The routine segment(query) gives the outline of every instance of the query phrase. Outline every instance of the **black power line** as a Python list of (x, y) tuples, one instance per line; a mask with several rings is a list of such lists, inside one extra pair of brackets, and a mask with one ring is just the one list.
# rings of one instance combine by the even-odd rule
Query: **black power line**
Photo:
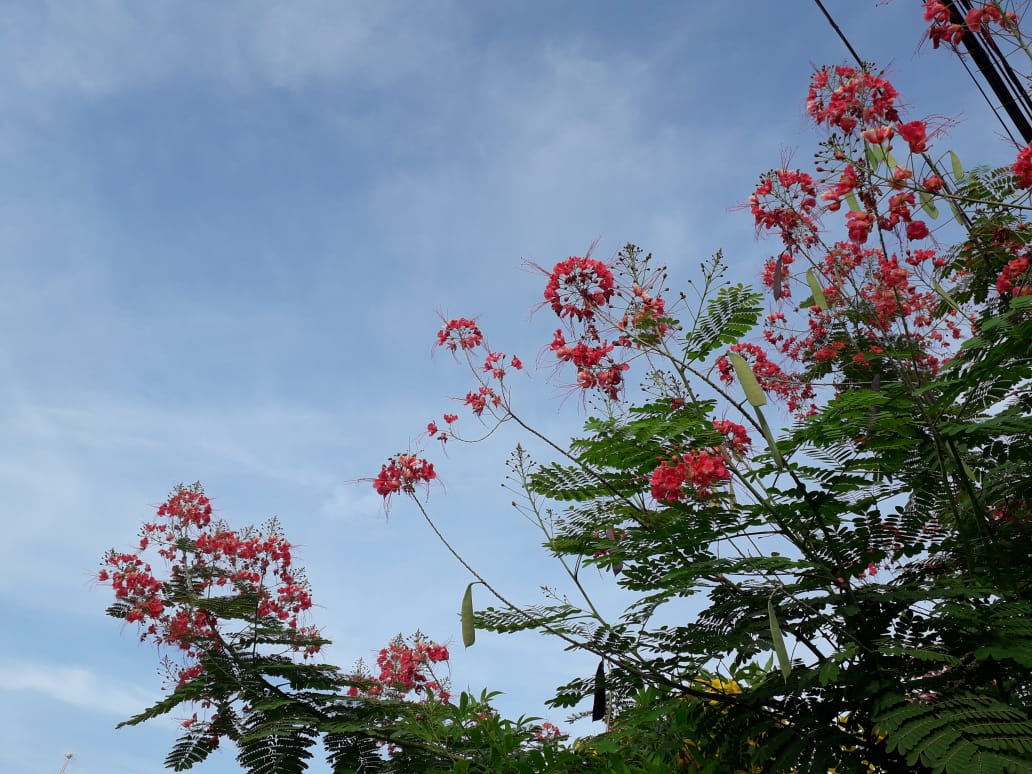
[(974, 10), (970, 0), (941, 0), (949, 8), (952, 23), (965, 26), (961, 41), (984, 79), (994, 93), (1025, 144), (1032, 143), (1032, 100), (1005, 56), (991, 37), (977, 34), (966, 28), (965, 22), (967, 12)]
[[(962, 26), (965, 30), (961, 40), (975, 66), (995, 96), (1025, 144), (1032, 143), (1032, 99), (996, 42), (991, 37), (974, 33), (966, 27), (966, 13), (974, 9), (970, 0), (941, 0), (950, 12), (951, 22)], [(859, 66), (866, 66), (863, 61), (821, 0), (814, 0), (817, 6)], [(963, 58), (962, 63), (993, 112), (1000, 120), (1007, 134), (1016, 140), (1003, 118)]]

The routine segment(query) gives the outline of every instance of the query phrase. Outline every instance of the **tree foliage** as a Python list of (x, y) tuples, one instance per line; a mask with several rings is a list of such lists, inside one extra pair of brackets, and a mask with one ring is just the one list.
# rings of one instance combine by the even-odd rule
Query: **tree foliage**
[[(835, 67), (816, 72), (807, 101), (809, 113), (828, 132), (818, 154), (818, 175), (780, 168), (764, 175), (749, 201), (757, 227), (781, 239), (757, 290), (727, 281), (721, 254), (705, 264), (690, 293), (669, 295), (667, 270), (630, 244), (611, 262), (572, 256), (547, 271), (546, 301), (560, 320), (550, 350), (597, 407), (579, 435), (564, 444), (547, 439), (513, 411), (507, 372), (523, 367), (519, 358), (489, 349), (477, 323), (465, 317), (445, 323), (437, 342), (468, 362), (476, 381), (464, 403), (481, 421), (517, 423), (551, 455), (538, 463), (520, 446), (510, 460), (510, 481), (519, 509), (542, 530), (544, 549), (566, 569), (570, 591), (539, 604), (514, 604), (461, 556), (474, 578), (460, 603), (464, 644), (473, 645), (476, 629), (510, 633), (534, 629), (599, 658), (600, 668), (557, 687), (552, 707), (574, 709), (590, 701), (605, 730), (571, 744), (539, 718), (503, 719), (491, 706), (492, 694), (452, 696), (433, 668), (448, 652), (419, 634), (381, 650), (380, 674), (313, 663), (324, 640), (298, 620), (311, 603), (276, 529), (242, 536), (197, 517), (205, 502), (199, 487), (177, 490), (170, 527), (145, 527), (173, 564), (168, 579), (158, 580), (136, 554), (108, 554), (103, 573), (118, 597), (108, 614), (142, 624), (146, 636), (186, 653), (169, 696), (127, 722), (136, 724), (188, 704), (201, 705), (165, 762), (178, 771), (200, 763), (223, 738), (237, 744), (240, 766), (251, 773), (304, 771), (320, 740), (333, 771), (578, 772), (1020, 772), (1032, 757), (1032, 282), (1028, 190), (1032, 185), (1032, 145), (1008, 169), (963, 169), (955, 154), (931, 155), (938, 127), (899, 115), (895, 88), (872, 68)], [(437, 473), (420, 455), (408, 451), (389, 460), (373, 483), (380, 495), (408, 497), (444, 541), (419, 494)], [(613, 611), (594, 602), (583, 573), (594, 566), (611, 578), (627, 604)], [(1014, 19), (1001, 12), (974, 20), (1023, 41)], [(447, 414), (428, 436), (460, 443), (457, 417)], [(941, 235), (958, 235), (951, 249), (932, 240), (928, 221), (941, 218)], [(494, 601), (475, 607), (473, 585)], [(632, 375), (641, 378), (640, 394), (627, 388)]]

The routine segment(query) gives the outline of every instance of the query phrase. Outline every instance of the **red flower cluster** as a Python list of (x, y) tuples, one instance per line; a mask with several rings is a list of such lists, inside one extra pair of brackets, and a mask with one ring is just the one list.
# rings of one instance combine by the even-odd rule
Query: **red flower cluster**
[(697, 450), (677, 456), (669, 460), (662, 460), (651, 476), (650, 483), (653, 498), (661, 502), (679, 502), (686, 499), (685, 484), (691, 484), (697, 496), (704, 497), (710, 495), (714, 484), (730, 479), (730, 474), (721, 455), (710, 450)]
[(816, 243), (817, 228), (813, 215), (817, 202), (816, 187), (811, 176), (798, 170), (779, 169), (762, 176), (760, 184), (749, 198), (750, 210), (759, 229), (778, 230), (789, 252), (793, 253), (800, 248), (809, 247)]
[[(760, 347), (751, 343), (741, 343), (730, 346), (731, 351), (737, 352), (747, 359), (762, 389), (769, 394), (774, 394), (785, 401), (790, 411), (798, 415), (809, 415), (815, 410), (813, 403), (815, 392), (812, 385), (802, 380), (796, 375), (787, 373), (769, 359), (765, 351)], [(733, 366), (725, 355), (717, 359), (716, 363), (721, 380), (728, 384), (735, 381)]]
[[(498, 380), (502, 380), (506, 373), (504, 361), (506, 357), (505, 353), (501, 352), (488, 352), (485, 358), (483, 369), (485, 373), (490, 373), (492, 377)], [(510, 362), (510, 366), (516, 370), (522, 370), (523, 366), (522, 362), (519, 357), (512, 355)]]
[[(933, 373), (948, 350), (948, 340), (961, 336), (957, 308), (943, 310), (941, 296), (932, 290), (944, 277), (947, 260), (931, 250), (914, 248), (912, 243), (931, 237), (927, 222), (914, 217), (920, 191), (923, 203), (946, 185), (938, 175), (926, 175), (921, 187), (915, 181), (915, 169), (894, 163), (888, 154), (895, 136), (904, 139), (913, 155), (928, 151), (929, 129), (924, 121), (901, 122), (896, 106), (898, 94), (887, 80), (858, 68), (840, 67), (820, 70), (813, 78), (806, 105), (815, 122), (863, 139), (868, 157), (850, 158), (840, 137), (833, 134), (828, 142), (827, 165), (820, 168), (827, 176), (818, 198), (833, 212), (848, 198), (851, 209), (844, 216), (849, 242), (837, 242), (821, 256), (813, 253), (822, 241), (813, 223), (813, 208), (806, 196), (779, 194), (780, 179), (767, 175), (751, 199), (760, 227), (779, 231), (789, 250), (765, 264), (763, 280), (777, 301), (789, 296), (792, 281), (801, 285), (801, 277), (790, 275), (790, 265), (802, 254), (811, 268), (805, 283), (815, 299), (804, 311), (808, 317), (793, 329), (780, 311), (767, 317), (763, 337), (782, 354), (813, 372), (827, 373), (819, 363), (867, 363), (875, 356), (903, 346), (913, 355), (908, 362)], [(810, 376), (788, 376), (761, 351), (750, 345), (740, 350), (747, 355), (763, 389), (787, 400), (795, 414), (812, 412), (813, 387), (805, 383)], [(878, 249), (863, 249), (877, 228), (882, 243), (886, 232), (894, 231), (901, 247), (900, 256)], [(1015, 164), (1015, 176), (1032, 187), (1032, 145)], [(723, 380), (732, 381), (730, 363), (722, 359), (717, 362)], [(891, 163), (888, 179), (877, 178), (883, 161)], [(794, 235), (813, 229), (805, 245)], [(763, 194), (770, 195), (779, 206), (764, 203)]]
[(1018, 154), (1013, 169), (1015, 180), (1015, 185), (1019, 188), (1023, 189), (1032, 188), (1032, 143), (1021, 150)]
[(466, 350), (471, 350), (481, 345), (483, 341), (483, 335), (475, 321), (465, 318), (449, 319), (437, 334), (437, 346), (443, 346), (454, 352), (459, 349)]
[(837, 66), (833, 68), (823, 67), (814, 74), (806, 101), (807, 110), (818, 124), (827, 124), (840, 130), (849, 136), (858, 126), (867, 127), (899, 122), (899, 116), (894, 103), (899, 93), (887, 80), (855, 67)]
[(713, 423), (714, 428), (726, 438), (726, 444), (729, 450), (736, 454), (744, 454), (752, 443), (744, 426), (733, 422), (729, 420), (715, 420)]
[(378, 652), (377, 661), (379, 676), (359, 677), (362, 687), (352, 686), (348, 691), (348, 696), (357, 697), (363, 692), (369, 696), (376, 697), (388, 695), (399, 699), (409, 692), (422, 693), (430, 690), (438, 700), (447, 703), (450, 698), (447, 681), (441, 681), (435, 676), (433, 665), (449, 661), (450, 656), (447, 647), (431, 641), (417, 633), (409, 645), (400, 635)]
[[(283, 621), (292, 632), (289, 646), (308, 655), (319, 651), (321, 638), (315, 628), (302, 626), (299, 619), (313, 604), (305, 576), (292, 568), (291, 546), (272, 521), (263, 532), (251, 529), (238, 533), (213, 520), (211, 503), (199, 485), (178, 488), (157, 510), (158, 520), (144, 525), (140, 542), (141, 553), (153, 545), (157, 554), (171, 564), (167, 580), (156, 578), (151, 565), (138, 554), (111, 550), (105, 555), (97, 580), (110, 583), (117, 601), (124, 606), (125, 621), (141, 625), (141, 639), (182, 650), (188, 660), (176, 676), (179, 686), (201, 674), (203, 668), (193, 661), (206, 651), (223, 647), (219, 619), (204, 605), (204, 600), (221, 594), (254, 596), (259, 616)], [(184, 601), (184, 591), (189, 589), (189, 600)]]
[(382, 465), (381, 471), (373, 481), (374, 489), (386, 499), (395, 492), (414, 493), (415, 485), (420, 482), (428, 483), (437, 477), (432, 463), (411, 453), (401, 453), (389, 459), (388, 463)]
[[(616, 326), (618, 330), (625, 332), (634, 331), (661, 338), (667, 334), (668, 326), (664, 321), (666, 314), (665, 301), (660, 297), (653, 297), (643, 288), (635, 283), (631, 290), (631, 301), (626, 312)], [(625, 333), (620, 342), (624, 346), (628, 346), (632, 343), (630, 338)]]
[(549, 722), (543, 722), (539, 730), (535, 731), (535, 736), (540, 742), (550, 743), (559, 741), (565, 736), (556, 725)]
[(1027, 295), (1030, 261), (1027, 256), (1020, 256), (1011, 260), (1006, 264), (996, 280), (996, 287), (999, 293), (1011, 293), (1015, 295)]
[(465, 396), (464, 403), (469, 406), (475, 415), (480, 416), (489, 404), (496, 408), (501, 406), (502, 400), (501, 398), (491, 387), (485, 386), (480, 386), (476, 392), (471, 391)]
[(597, 388), (611, 400), (617, 400), (623, 385), (623, 372), (630, 367), (625, 363), (619, 363), (610, 356), (615, 346), (601, 339), (594, 325), (587, 325), (583, 339), (573, 346), (568, 343), (561, 329), (556, 329), (550, 347), (560, 362), (571, 362), (577, 369), (577, 385), (583, 389)]
[[(790, 330), (785, 315), (778, 312), (767, 316), (764, 333), (766, 341), (793, 361), (809, 364), (847, 357), (858, 363), (867, 363), (871, 356), (885, 351), (877, 342), (911, 340), (923, 351), (939, 349), (945, 354), (947, 337), (956, 340), (961, 334), (956, 310), (948, 309), (943, 316), (937, 311), (942, 302), (937, 293), (920, 288), (930, 285), (930, 278), (945, 265), (945, 260), (932, 250), (913, 249), (906, 252), (904, 262), (895, 254), (886, 256), (882, 249), (863, 249), (851, 242), (839, 242), (829, 249), (815, 271), (827, 304), (827, 309), (815, 305), (808, 308), (807, 330)], [(766, 375), (776, 376), (776, 372), (760, 358), (755, 368), (762, 385)], [(842, 318), (848, 316), (851, 334), (848, 338), (841, 336)], [(920, 358), (921, 362), (934, 370), (938, 361), (936, 357)]]
[[(655, 282), (663, 276), (660, 271), (643, 278), (630, 270), (631, 282), (619, 287), (611, 270), (602, 262), (584, 257), (571, 257), (556, 264), (551, 272), (537, 267), (549, 277), (544, 296), (565, 327), (555, 331), (550, 348), (560, 363), (570, 363), (577, 369), (576, 386), (584, 390), (598, 390), (610, 400), (618, 400), (624, 388), (624, 373), (630, 366), (613, 355), (618, 348), (640, 348), (665, 336), (670, 328), (664, 299), (649, 292)], [(615, 309), (617, 299), (626, 302), (622, 309)], [(575, 333), (575, 342), (567, 341), (567, 333)], [(648, 257), (640, 265), (648, 265)]]
[(204, 528), (210, 523), (212, 515), (212, 507), (210, 501), (199, 488), (180, 487), (169, 499), (158, 508), (157, 515), (162, 518), (168, 519), (171, 524), (180, 523), (184, 525)]
[(928, 36), (935, 49), (944, 42), (948, 45), (956, 47), (969, 29), (972, 33), (981, 33), (990, 37), (990, 24), (997, 24), (1001, 29), (1013, 31), (1017, 29), (1017, 16), (1012, 12), (1002, 12), (996, 2), (988, 2), (972, 8), (966, 13), (963, 23), (953, 21), (949, 7), (940, 0), (924, 0), (924, 20), (932, 23), (928, 30)]
[(615, 290), (613, 274), (603, 262), (586, 257), (570, 257), (556, 264), (551, 273), (544, 294), (546, 302), (550, 304), (557, 316), (584, 321), (593, 319), (596, 309), (607, 304), (614, 294)]

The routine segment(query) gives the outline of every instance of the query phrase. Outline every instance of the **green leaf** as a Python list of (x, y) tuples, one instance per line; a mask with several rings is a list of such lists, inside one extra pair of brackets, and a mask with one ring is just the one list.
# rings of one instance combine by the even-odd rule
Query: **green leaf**
[(749, 403), (755, 408), (766, 404), (767, 400), (764, 392), (760, 386), (750, 366), (743, 356), (736, 352), (730, 352), (729, 356), (738, 379)]
[(783, 677), (787, 680), (791, 672), (791, 664), (776, 614), (773, 601), (773, 597), (768, 599), (768, 611), (771, 637), (775, 651)]
[(472, 593), (473, 582), (468, 585), (463, 596), (461, 606), (461, 622), (463, 645), (467, 648), (474, 644), (475, 640), (475, 629)]
[(738, 341), (748, 333), (758, 322), (763, 311), (763, 296), (744, 285), (739, 284), (720, 288), (715, 297), (710, 300), (704, 313), (696, 319), (686, 339), (686, 354), (690, 359), (701, 360), (718, 347)]
[(861, 211), (861, 207), (855, 195), (851, 192), (842, 197), (851, 211), (856, 212)]

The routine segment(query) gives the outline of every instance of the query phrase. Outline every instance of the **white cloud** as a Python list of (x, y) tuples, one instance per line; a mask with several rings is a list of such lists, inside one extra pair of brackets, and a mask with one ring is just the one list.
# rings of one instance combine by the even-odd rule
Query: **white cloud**
[[(329, 495), (320, 507), (320, 514), (326, 518), (335, 521), (355, 521), (366, 518), (372, 514), (382, 513), (383, 507), (383, 499), (374, 492), (367, 482), (344, 482), (333, 487)], [(374, 465), (374, 461), (369, 460), (370, 467)]]
[(63, 703), (97, 712), (125, 717), (129, 717), (153, 702), (153, 694), (136, 686), (125, 684), (82, 667), (30, 662), (14, 662), (0, 666), (0, 691), (9, 692), (26, 691), (43, 695)]

